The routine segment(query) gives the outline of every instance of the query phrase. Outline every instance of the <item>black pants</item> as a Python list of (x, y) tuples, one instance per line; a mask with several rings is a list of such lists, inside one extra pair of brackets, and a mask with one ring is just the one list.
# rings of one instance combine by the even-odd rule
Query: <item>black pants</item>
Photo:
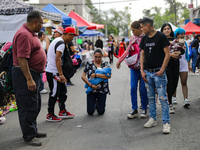
[(24, 75), (19, 67), (15, 67), (15, 65), (12, 69), (13, 86), (16, 99), (16, 101), (18, 108), (19, 121), (20, 125), (23, 135), (24, 141), (29, 141), (36, 137), (37, 129), (37, 124), (36, 120), (41, 108), (41, 102), (40, 89), (39, 91), (40, 85), (40, 79), (41, 81), (40, 73), (35, 72), (30, 70), (32, 77), (36, 84), (37, 90), (34, 92), (29, 91), (27, 85), (27, 81)]
[(108, 52), (108, 56), (110, 61), (109, 61), (112, 65), (113, 61), (113, 50), (109, 51)]
[(170, 59), (170, 60), (168, 64), (166, 73), (167, 75), (168, 82), (167, 86), (167, 90), (168, 96), (169, 104), (172, 104), (172, 97), (174, 93), (176, 90), (179, 78), (179, 60), (175, 60), (171, 58)]
[(58, 81), (54, 79), (53, 74), (53, 73), (46, 72), (47, 79), (49, 86), (50, 91), (49, 95), (48, 106), (48, 113), (53, 114), (54, 114), (54, 110), (55, 104), (57, 100), (58, 97), (59, 99), (59, 107), (61, 112), (64, 108), (65, 110), (65, 103), (67, 99), (67, 89), (65, 84)]
[(97, 107), (97, 112), (101, 115), (103, 115), (105, 111), (106, 101), (107, 94), (95, 93), (90, 93), (88, 94), (87, 95), (87, 113), (90, 115), (92, 115), (94, 112)]

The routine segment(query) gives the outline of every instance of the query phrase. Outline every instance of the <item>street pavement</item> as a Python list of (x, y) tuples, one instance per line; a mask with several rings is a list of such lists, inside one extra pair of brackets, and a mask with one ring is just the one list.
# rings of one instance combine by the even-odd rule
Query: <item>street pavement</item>
[[(27, 145), (23, 142), (21, 130), (19, 124), (17, 111), (7, 114), (5, 123), (0, 125), (0, 150), (199, 150), (200, 148), (200, 102), (199, 98), (200, 94), (200, 76), (189, 75), (188, 81), (189, 93), (189, 99), (191, 103), (191, 107), (188, 109), (182, 108), (183, 98), (180, 82), (177, 91), (177, 99), (178, 103), (176, 106), (176, 114), (170, 115), (171, 119), (171, 134), (162, 134), (162, 128), (161, 107), (159, 103), (157, 105), (157, 117), (158, 125), (155, 127), (146, 129), (142, 126), (148, 121), (148, 118), (142, 120), (140, 117), (130, 120), (126, 118), (127, 113), (131, 111), (130, 88), (130, 72), (127, 66), (123, 62), (121, 69), (116, 69), (116, 58), (112, 66), (112, 77), (109, 83), (111, 94), (107, 96), (106, 111), (103, 116), (99, 116), (96, 111), (93, 116), (88, 116), (86, 110), (86, 95), (83, 81), (80, 79), (84, 68), (83, 66), (79, 69), (72, 79), (72, 82), (76, 84), (68, 88), (68, 98), (66, 104), (68, 111), (75, 114), (75, 118), (62, 120), (62, 122), (45, 122), (47, 112), (48, 100), (48, 94), (42, 94), (42, 108), (37, 120), (39, 131), (47, 133), (47, 137), (40, 139), (42, 141), (43, 145), (39, 147), (35, 147)], [(58, 104), (55, 105), (55, 113), (58, 114)], [(48, 90), (48, 85), (46, 82), (45, 86)], [(142, 109), (138, 109), (140, 115)], [(137, 105), (141, 105), (139, 101)]]

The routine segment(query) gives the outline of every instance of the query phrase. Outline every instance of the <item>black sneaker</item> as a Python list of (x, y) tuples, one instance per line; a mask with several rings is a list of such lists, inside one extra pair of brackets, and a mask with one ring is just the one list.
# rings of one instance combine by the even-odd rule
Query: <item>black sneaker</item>
[(46, 135), (48, 134), (44, 133), (37, 132), (36, 134), (36, 138), (42, 138), (48, 136)]
[(128, 119), (132, 119), (138, 117), (138, 112), (136, 108), (135, 110), (134, 110), (127, 115), (127, 117)]
[(147, 109), (143, 109), (141, 114), (141, 118), (145, 118), (148, 117), (147, 113)]
[(36, 138), (34, 138), (30, 141), (26, 142), (26, 144), (33, 146), (42, 146), (42, 143)]

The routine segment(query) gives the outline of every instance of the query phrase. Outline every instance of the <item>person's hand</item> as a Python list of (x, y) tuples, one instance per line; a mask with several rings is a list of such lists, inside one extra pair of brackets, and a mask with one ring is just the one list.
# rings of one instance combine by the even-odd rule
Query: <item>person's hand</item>
[(63, 76), (65, 75), (60, 75), (59, 78), (61, 83), (67, 83), (67, 79)]
[(155, 75), (159, 76), (163, 76), (164, 71), (160, 70), (154, 74), (155, 77)]
[(146, 73), (145, 72), (141, 72), (141, 75), (144, 81), (147, 83), (148, 81), (146, 78)]
[(96, 85), (92, 85), (91, 87), (92, 89), (97, 90), (98, 88), (98, 86)]
[(96, 74), (94, 73), (93, 74), (92, 73), (90, 77), (91, 79), (96, 78)]
[(180, 52), (178, 50), (177, 52), (173, 52), (171, 56), (173, 58), (178, 59), (180, 54)]
[(36, 91), (36, 84), (34, 80), (32, 78), (31, 80), (27, 80), (27, 84), (28, 90), (32, 91), (32, 92)]
[(47, 42), (49, 42), (49, 39), (46, 35), (45, 40)]
[(117, 69), (120, 69), (121, 66), (119, 62), (118, 61), (116, 65)]
[(188, 66), (189, 73), (190, 72), (194, 73), (193, 72), (193, 70), (191, 66)]

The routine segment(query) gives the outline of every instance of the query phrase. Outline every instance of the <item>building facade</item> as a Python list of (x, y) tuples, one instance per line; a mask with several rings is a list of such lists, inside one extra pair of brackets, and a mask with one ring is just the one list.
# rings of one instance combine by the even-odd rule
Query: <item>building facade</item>
[(30, 4), (35, 7), (41, 9), (43, 8), (50, 3), (51, 3), (60, 10), (67, 15), (72, 11), (76, 12), (78, 14), (86, 20), (90, 22), (92, 22), (92, 16), (90, 14), (90, 8), (85, 5), (86, 4), (86, 0), (39, 0), (39, 3), (35, 4), (37, 3), (31, 3), (31, 1), (29, 1), (29, 5)]

